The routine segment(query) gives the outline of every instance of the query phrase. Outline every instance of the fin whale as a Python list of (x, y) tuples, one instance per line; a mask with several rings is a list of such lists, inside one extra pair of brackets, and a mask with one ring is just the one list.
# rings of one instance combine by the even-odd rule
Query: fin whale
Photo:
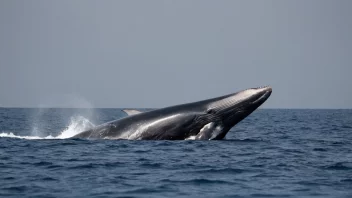
[(178, 105), (144, 112), (131, 109), (124, 110), (129, 116), (97, 126), (93, 128), (73, 136), (73, 138), (101, 139), (118, 139), (141, 140), (183, 140), (191, 138), (198, 140), (219, 140), (224, 138), (230, 129), (253, 112), (268, 99), (272, 92), (272, 88), (268, 86), (248, 89), (224, 96), (196, 102)]

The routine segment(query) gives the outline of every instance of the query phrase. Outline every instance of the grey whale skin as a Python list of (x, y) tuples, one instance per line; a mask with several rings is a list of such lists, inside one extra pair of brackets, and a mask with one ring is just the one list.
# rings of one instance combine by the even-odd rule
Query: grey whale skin
[(239, 122), (249, 115), (268, 99), (272, 91), (272, 87), (267, 87), (252, 88), (227, 95), (197, 102), (173, 106), (154, 110), (146, 112), (139, 112), (135, 110), (125, 111), (129, 116), (97, 126), (93, 128), (73, 136), (73, 138), (102, 139), (119, 139), (142, 140), (183, 140), (187, 139), (204, 140), (218, 140), (223, 139), (229, 130)]

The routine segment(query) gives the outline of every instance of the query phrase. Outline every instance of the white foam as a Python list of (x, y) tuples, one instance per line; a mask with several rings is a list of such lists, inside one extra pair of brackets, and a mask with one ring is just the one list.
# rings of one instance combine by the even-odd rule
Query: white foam
[(64, 131), (63, 130), (59, 136), (56, 136), (60, 139), (64, 139), (72, 137), (77, 134), (90, 128), (94, 127), (94, 124), (84, 117), (82, 116), (78, 116), (76, 117), (71, 117), (71, 120), (69, 125)]
[(196, 135), (192, 136), (190, 136), (184, 140), (195, 140), (196, 139)]
[[(94, 124), (84, 117), (82, 116), (73, 116), (75, 117), (71, 117), (71, 120), (67, 128), (61, 132), (58, 136), (52, 136), (50, 135), (45, 137), (35, 136), (20, 136), (16, 135), (12, 132), (4, 132), (0, 133), (0, 137), (14, 138), (25, 139), (66, 139), (71, 137), (94, 126)], [(37, 128), (32, 129), (37, 132)]]
[(55, 137), (51, 136), (44, 137), (34, 136), (19, 136), (15, 135), (11, 132), (2, 132), (1, 134), (0, 132), (0, 137), (14, 138), (25, 139), (55, 139)]

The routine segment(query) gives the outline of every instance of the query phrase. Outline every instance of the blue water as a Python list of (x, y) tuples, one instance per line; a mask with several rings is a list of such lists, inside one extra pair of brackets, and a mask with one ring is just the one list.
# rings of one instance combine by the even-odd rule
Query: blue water
[(7, 197), (347, 197), (352, 197), (352, 110), (258, 110), (235, 127), (228, 133), (226, 141), (160, 141), (94, 140), (64, 139), (89, 127), (125, 116), (119, 109), (22, 109), (0, 108), (0, 196)]

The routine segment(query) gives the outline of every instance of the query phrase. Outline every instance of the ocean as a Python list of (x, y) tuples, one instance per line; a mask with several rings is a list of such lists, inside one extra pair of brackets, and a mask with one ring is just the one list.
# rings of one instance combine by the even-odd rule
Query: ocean
[(72, 136), (90, 127), (126, 116), (120, 109), (80, 109), (44, 108), (40, 109), (30, 108), (0, 108), (0, 197), (7, 197), (325, 197), (352, 197), (352, 110), (311, 110), (259, 109), (237, 125), (227, 134), (226, 140), (212, 141), (196, 141), (192, 140), (176, 141), (145, 141), (68, 139)]

